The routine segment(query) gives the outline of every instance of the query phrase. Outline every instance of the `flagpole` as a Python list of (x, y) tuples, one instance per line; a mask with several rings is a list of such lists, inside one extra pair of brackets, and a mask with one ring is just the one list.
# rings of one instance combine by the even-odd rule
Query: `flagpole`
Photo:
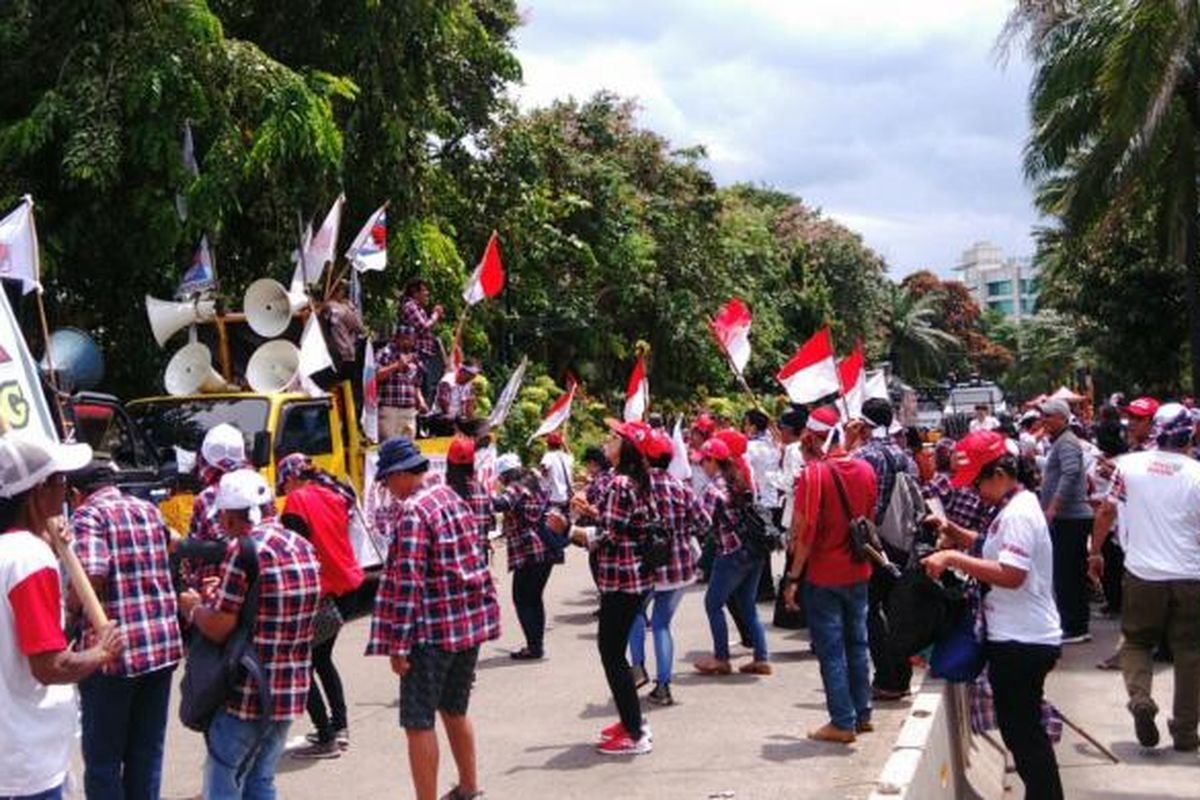
[(34, 268), (37, 281), (36, 302), (45, 351), (44, 355), (49, 373), (49, 380), (65, 433), (69, 432), (70, 422), (67, 417), (53, 360), (51, 349), (50, 331), (43, 297), (44, 291), (41, 281), (40, 258), (40, 246), (36, 229), (36, 216), (34, 212), (34, 202), (31, 195), (24, 196), (29, 204), (29, 217), (32, 236), (34, 255)]

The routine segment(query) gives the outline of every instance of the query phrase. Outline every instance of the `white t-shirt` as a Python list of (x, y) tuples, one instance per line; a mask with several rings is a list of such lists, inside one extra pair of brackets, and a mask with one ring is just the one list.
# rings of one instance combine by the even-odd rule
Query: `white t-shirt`
[(973, 432), (982, 430), (989, 431), (995, 430), (1000, 427), (999, 419), (989, 414), (983, 418), (973, 417), (969, 424), (969, 430)]
[(76, 687), (69, 685), (44, 686), (32, 674), (29, 655), (65, 649), (62, 627), (61, 588), (57, 563), (49, 545), (26, 531), (12, 531), (0, 535), (0, 710), (0, 796), (41, 794), (62, 784), (67, 773), (77, 720)]
[(775, 508), (780, 505), (779, 494), (770, 476), (779, 469), (780, 459), (780, 450), (768, 437), (752, 438), (748, 443), (746, 458), (752, 474), (758, 503), (767, 508)]
[(1030, 644), (1060, 645), (1062, 636), (1061, 625), (1053, 590), (1053, 563), (1052, 544), (1047, 523), (1038, 499), (1032, 492), (1020, 490), (1000, 512), (991, 526), (984, 541), (982, 553), (984, 558), (1026, 571), (1026, 578), (1020, 587), (1012, 589), (991, 585), (984, 598), (983, 605), (989, 641), (1009, 641)]
[(558, 504), (567, 503), (571, 499), (572, 491), (571, 478), (573, 467), (573, 457), (566, 450), (549, 450), (544, 455), (540, 463), (543, 471), (544, 485), (547, 491), (549, 502)]
[(1181, 453), (1155, 450), (1122, 455), (1117, 460), (1109, 498), (1119, 509), (1122, 544), (1125, 550), (1125, 569), (1144, 581), (1200, 580), (1200, 463)]
[(776, 477), (776, 484), (781, 494), (783, 502), (782, 527), (785, 532), (790, 531), (794, 513), (795, 482), (804, 466), (805, 462), (800, 442), (794, 442), (785, 446), (783, 457), (782, 466)]

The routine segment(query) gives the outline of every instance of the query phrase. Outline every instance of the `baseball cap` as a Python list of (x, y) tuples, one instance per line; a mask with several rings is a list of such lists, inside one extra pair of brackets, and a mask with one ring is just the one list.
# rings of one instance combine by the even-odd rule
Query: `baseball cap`
[(554, 431), (546, 436), (546, 445), (553, 447), (562, 447), (564, 443), (563, 435), (558, 431)]
[(1050, 416), (1060, 416), (1069, 420), (1071, 416), (1069, 404), (1065, 400), (1058, 398), (1050, 398), (1043, 401), (1039, 404), (1038, 409), (1043, 415)]
[(1023, 424), (1040, 420), (1042, 415), (1037, 409), (1031, 409), (1024, 412), (1019, 419), (1019, 423)]
[(522, 465), (520, 457), (515, 453), (509, 452), (501, 455), (497, 458), (495, 466), (496, 468), (496, 474), (502, 476), (507, 473), (521, 468)]
[(614, 433), (634, 444), (641, 453), (645, 441), (653, 434), (653, 430), (646, 423), (638, 421), (630, 422), (623, 422), (610, 418), (604, 421)]
[(1160, 407), (1160, 403), (1154, 398), (1144, 396), (1136, 399), (1123, 408), (1124, 412), (1129, 416), (1141, 419), (1153, 419)]
[(642, 449), (643, 455), (650, 460), (658, 460), (664, 458), (674, 457), (674, 444), (670, 436), (662, 431), (656, 430), (652, 434), (645, 442)]
[(262, 507), (273, 501), (274, 495), (267, 481), (256, 470), (243, 468), (228, 473), (220, 478), (215, 503), (216, 510), (247, 510), (250, 521), (256, 525), (262, 518)]
[(453, 439), (448, 449), (447, 456), (447, 461), (449, 464), (474, 466), (475, 460), (475, 444), (473, 440), (466, 437), (458, 436)]
[(276, 464), (276, 491), (281, 492), (289, 479), (298, 478), (312, 467), (311, 462), (306, 454), (298, 453), (293, 453), (286, 456)]
[(840, 415), (837, 409), (831, 405), (828, 405), (815, 409), (810, 413), (806, 422), (806, 428), (817, 433), (827, 433), (838, 425), (840, 421)]
[(732, 456), (739, 457), (744, 456), (748, 448), (748, 440), (746, 436), (740, 432), (730, 428), (726, 428), (716, 432), (713, 436), (727, 445)]
[(406, 436), (398, 436), (387, 440), (380, 447), (378, 454), (378, 461), (376, 475), (376, 482), (381, 481), (390, 475), (399, 472), (416, 472), (427, 466), (429, 462), (416, 444)]
[(711, 415), (707, 413), (702, 413), (694, 420), (691, 429), (698, 432), (710, 434), (715, 430), (716, 426), (715, 421)]
[(717, 461), (727, 461), (732, 458), (732, 454), (727, 444), (723, 441), (714, 437), (704, 443), (699, 452), (701, 459), (711, 458)]
[(230, 469), (245, 463), (245, 443), (241, 432), (231, 424), (221, 423), (208, 430), (201, 446), (201, 454), (205, 462), (212, 466), (226, 469)]
[(86, 467), (94, 454), (88, 444), (64, 444), (53, 442), (43, 437), (16, 432), (8, 432), (0, 437), (0, 498), (13, 498), (39, 485), (54, 474), (71, 472)]
[(955, 445), (953, 460), (954, 473), (951, 481), (953, 486), (961, 488), (973, 485), (983, 468), (1010, 453), (1004, 436), (996, 432), (980, 430), (970, 433)]

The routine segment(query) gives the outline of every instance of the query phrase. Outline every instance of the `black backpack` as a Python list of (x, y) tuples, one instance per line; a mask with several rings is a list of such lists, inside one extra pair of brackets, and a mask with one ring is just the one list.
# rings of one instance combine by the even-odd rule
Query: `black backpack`
[(740, 542), (754, 557), (763, 557), (782, 549), (784, 545), (782, 532), (770, 521), (769, 516), (763, 508), (751, 502), (745, 502), (739, 505), (733, 504), (732, 499), (730, 507), (735, 515), (734, 528)]
[(659, 569), (669, 564), (672, 557), (674, 545), (674, 533), (663, 524), (656, 508), (652, 492), (647, 498), (647, 506), (650, 510), (638, 548), (640, 559), (639, 572), (644, 577), (651, 577)]
[(239, 680), (246, 675), (256, 684), (261, 710), (260, 722), (270, 722), (271, 692), (255, 647), (254, 641), (260, 593), (259, 566), (253, 541), (247, 535), (239, 538), (238, 563), (247, 576), (247, 592), (239, 614), (237, 626), (223, 644), (218, 644), (199, 633), (191, 637), (181, 684), (180, 721), (189, 729), (199, 732), (206, 732), (213, 717), (226, 704)]

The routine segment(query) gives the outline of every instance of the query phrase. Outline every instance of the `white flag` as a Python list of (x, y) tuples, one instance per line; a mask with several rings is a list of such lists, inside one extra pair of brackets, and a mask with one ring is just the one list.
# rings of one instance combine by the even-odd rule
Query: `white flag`
[(386, 204), (375, 211), (363, 226), (346, 252), (346, 257), (358, 272), (369, 271), (383, 271), (387, 265)]
[(682, 418), (677, 418), (672, 437), (672, 441), (674, 450), (671, 461), (668, 467), (668, 473), (678, 480), (683, 481), (690, 479), (692, 472), (689, 458), (688, 447), (682, 431)]
[(39, 255), (33, 216), (33, 201), (31, 195), (25, 195), (21, 201), (21, 205), (0, 222), (0, 278), (4, 278), (22, 281), (24, 295), (41, 288), (39, 277)]
[(510, 412), (523, 382), (528, 365), (528, 357), (523, 357), (522, 361), (512, 374), (507, 382), (489, 416), (489, 427), (494, 430), (503, 425)]
[(307, 319), (301, 337), (300, 344), (299, 371), (302, 376), (310, 377), (333, 366), (332, 360), (315, 314), (310, 314)]
[(336, 258), (336, 248), (342, 211), (346, 195), (340, 194), (331, 207), (320, 227), (305, 245), (302, 261), (306, 284), (315, 283), (320, 277), (327, 262), (332, 263)]
[(379, 441), (378, 423), (379, 419), (377, 366), (372, 340), (368, 337), (365, 349), (363, 373), (363, 405), (360, 422), (364, 434), (370, 443), (375, 443)]
[(879, 370), (867, 374), (864, 390), (864, 399), (879, 399), (890, 400), (886, 375), (883, 370)]

